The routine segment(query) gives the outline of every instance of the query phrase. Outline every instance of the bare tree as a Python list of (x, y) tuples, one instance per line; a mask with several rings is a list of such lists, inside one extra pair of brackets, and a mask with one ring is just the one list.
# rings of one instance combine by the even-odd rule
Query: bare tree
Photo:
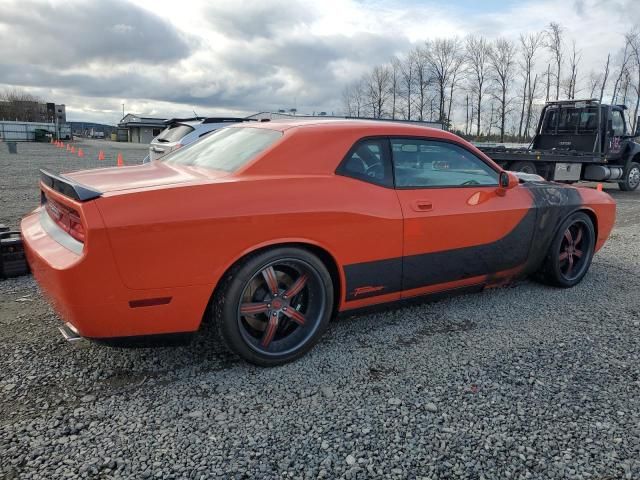
[(622, 92), (622, 104), (627, 106), (628, 94), (629, 87), (631, 84), (631, 72), (626, 68), (624, 75), (620, 84), (620, 89)]
[(404, 102), (404, 106), (403, 115), (405, 119), (410, 120), (412, 119), (412, 109), (414, 89), (414, 79), (416, 72), (415, 51), (411, 51), (400, 63), (400, 94), (402, 95)]
[(630, 50), (632, 58), (632, 67), (637, 80), (631, 85), (636, 94), (636, 98), (634, 111), (632, 132), (636, 132), (638, 112), (640, 104), (640, 34), (636, 29), (626, 34), (626, 40)]
[(466, 59), (470, 76), (471, 90), (475, 97), (476, 102), (475, 106), (476, 124), (476, 135), (480, 137), (481, 129), (481, 117), (483, 96), (486, 88), (487, 65), (489, 58), (490, 47), (485, 38), (476, 36), (471, 36), (466, 38)]
[(470, 109), (469, 96), (467, 93), (466, 97), (465, 106), (465, 115), (466, 113), (465, 122), (465, 129), (464, 131), (465, 135), (469, 135), (470, 127), (469, 123), (470, 117)]
[(565, 94), (568, 99), (574, 99), (576, 91), (577, 75), (578, 67), (581, 60), (581, 51), (576, 49), (576, 43), (573, 39), (572, 45), (572, 49), (570, 59), (570, 66), (569, 75), (567, 78), (565, 86)]
[(492, 94), (497, 102), (499, 123), (500, 127), (500, 142), (504, 142), (506, 117), (510, 107), (511, 100), (509, 96), (509, 91), (513, 78), (513, 68), (515, 64), (516, 47), (512, 42), (503, 38), (499, 38), (495, 42), (493, 47), (490, 51), (489, 60), (491, 78), (495, 88)]
[(536, 73), (534, 78), (532, 82), (530, 82), (530, 87), (528, 90), (527, 109), (527, 113), (525, 123), (525, 129), (524, 127), (525, 136), (529, 137), (529, 133), (532, 117), (533, 119), (533, 101), (537, 93), (537, 89), (539, 81), (539, 74)]
[(522, 138), (522, 130), (527, 102), (531, 88), (531, 77), (535, 61), (535, 56), (542, 43), (543, 38), (541, 33), (533, 33), (525, 36), (521, 34), (520, 37), (521, 52), (522, 56), (520, 63), (520, 67), (522, 70), (522, 75), (524, 80), (523, 91), (523, 96), (521, 113), (518, 132), (518, 138)]
[(602, 80), (599, 98), (599, 101), (602, 102), (603, 97), (606, 84), (609, 74), (610, 60), (611, 54), (610, 56), (610, 52), (607, 57), (607, 61), (606, 62), (604, 75)]
[(449, 122), (446, 115), (447, 93), (447, 89), (452, 82), (452, 78), (457, 75), (462, 64), (460, 47), (460, 43), (457, 38), (447, 39), (440, 38), (428, 44), (427, 53), (427, 59), (429, 70), (437, 88), (438, 98), (438, 110), (439, 120), (444, 123)]
[(363, 81), (360, 80), (347, 86), (343, 92), (343, 109), (346, 115), (352, 117), (359, 117), (363, 116), (365, 103), (364, 86)]
[(0, 94), (0, 119), (4, 119), (14, 121), (20, 121), (33, 122), (42, 120), (39, 105), (43, 102), (40, 98), (25, 91), (16, 88), (10, 90), (6, 90)]
[(430, 80), (428, 68), (428, 50), (427, 52), (428, 45), (416, 48), (414, 55), (415, 63), (415, 74), (414, 78), (416, 95), (416, 104), (418, 120), (424, 120), (426, 107), (429, 101), (428, 94), (428, 89), (430, 85)]
[(615, 82), (612, 97), (612, 103), (615, 104), (617, 100), (617, 97), (619, 92), (619, 88), (624, 77), (628, 75), (628, 70), (629, 64), (631, 60), (631, 50), (629, 47), (629, 41), (628, 37), (625, 37), (625, 46), (622, 52), (619, 71), (618, 75)]
[(556, 100), (559, 100), (561, 79), (561, 68), (563, 60), (563, 48), (562, 43), (563, 29), (557, 22), (551, 22), (547, 27), (546, 33), (547, 41), (546, 45), (552, 54), (555, 62), (556, 70), (555, 74), (556, 80)]
[(597, 89), (601, 87), (602, 76), (592, 71), (591, 71), (589, 75), (588, 82), (588, 86), (590, 93), (589, 98), (595, 98), (595, 93)]
[(497, 110), (496, 109), (493, 100), (490, 104), (490, 113), (489, 118), (487, 124), (488, 126), (486, 135), (488, 136), (486, 137), (491, 137), (493, 127), (497, 125), (498, 121), (498, 115), (495, 114)]
[(465, 56), (460, 44), (459, 44), (452, 67), (452, 72), (449, 84), (449, 101), (447, 115), (447, 120), (450, 127), (452, 124), (452, 110), (454, 94), (455, 89), (458, 87), (461, 80), (464, 76), (466, 72), (466, 67)]
[(352, 117), (356, 116), (355, 113), (355, 109), (352, 92), (353, 85), (347, 85), (344, 89), (342, 93), (342, 99), (343, 111), (346, 116)]
[(367, 77), (366, 84), (366, 94), (368, 99), (368, 103), (370, 107), (374, 118), (382, 118), (385, 112), (385, 108), (390, 95), (390, 89), (391, 73), (389, 67), (385, 65), (374, 67), (372, 73)]
[(400, 82), (401, 73), (400, 62), (397, 57), (393, 57), (390, 63), (390, 79), (389, 83), (391, 100), (391, 118), (394, 119), (396, 118), (397, 106), (397, 101), (399, 96)]

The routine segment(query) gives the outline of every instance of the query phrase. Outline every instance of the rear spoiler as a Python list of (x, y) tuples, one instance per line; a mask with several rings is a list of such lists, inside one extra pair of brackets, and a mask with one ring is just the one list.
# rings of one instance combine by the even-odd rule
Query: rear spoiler
[(64, 175), (55, 175), (43, 169), (40, 169), (41, 177), (41, 182), (45, 185), (62, 194), (68, 197), (81, 202), (92, 200), (101, 196), (102, 192), (89, 188), (63, 176)]

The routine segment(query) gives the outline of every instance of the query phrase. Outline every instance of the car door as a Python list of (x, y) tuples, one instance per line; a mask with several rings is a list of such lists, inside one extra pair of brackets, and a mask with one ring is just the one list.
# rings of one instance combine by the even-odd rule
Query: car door
[(527, 189), (519, 186), (505, 191), (498, 189), (499, 170), (461, 144), (443, 140), (415, 138), (391, 138), (390, 143), (394, 172), (394, 183), (404, 216), (402, 282), (403, 298), (438, 291), (493, 282), (508, 277), (523, 268), (529, 252), (536, 216), (531, 196)]
[(345, 309), (356, 308), (384, 302), (399, 300), (401, 295), (403, 235), (403, 216), (393, 185), (393, 178), (387, 138), (378, 137), (362, 138), (349, 150), (336, 173), (344, 178), (344, 188), (332, 193), (334, 199), (343, 203), (342, 210), (349, 212), (349, 222), (340, 234), (342, 245), (349, 245), (347, 259), (343, 266), (345, 281)]
[(621, 110), (614, 109), (612, 108), (610, 113), (611, 117), (611, 128), (608, 139), (609, 143), (606, 150), (609, 161), (618, 160), (622, 157), (623, 149), (624, 145), (622, 141), (625, 134), (625, 124), (624, 117)]

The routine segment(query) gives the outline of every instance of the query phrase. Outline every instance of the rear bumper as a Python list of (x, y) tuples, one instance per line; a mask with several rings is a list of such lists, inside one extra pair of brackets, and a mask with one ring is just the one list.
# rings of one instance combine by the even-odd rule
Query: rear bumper
[(212, 286), (196, 286), (139, 290), (127, 288), (123, 283), (115, 264), (105, 229), (92, 230), (87, 243), (80, 252), (73, 251), (60, 243), (42, 226), (39, 209), (22, 219), (21, 228), (26, 256), (33, 273), (44, 294), (57, 312), (68, 324), (66, 328), (77, 336), (95, 339), (119, 339), (126, 337), (193, 332), (199, 328), (212, 291)]

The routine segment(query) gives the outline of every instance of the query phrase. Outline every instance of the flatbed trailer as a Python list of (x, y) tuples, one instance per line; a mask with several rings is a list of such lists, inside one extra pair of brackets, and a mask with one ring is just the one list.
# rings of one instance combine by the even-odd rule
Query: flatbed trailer
[(624, 113), (626, 107), (619, 105), (605, 105), (596, 100), (549, 101), (543, 108), (534, 137), (528, 148), (509, 148), (502, 146), (478, 146), (478, 148), (504, 168), (511, 170), (537, 174), (548, 180), (562, 182), (593, 181), (618, 183), (622, 190), (636, 190), (640, 184), (640, 145), (635, 140), (636, 135), (629, 132)]

